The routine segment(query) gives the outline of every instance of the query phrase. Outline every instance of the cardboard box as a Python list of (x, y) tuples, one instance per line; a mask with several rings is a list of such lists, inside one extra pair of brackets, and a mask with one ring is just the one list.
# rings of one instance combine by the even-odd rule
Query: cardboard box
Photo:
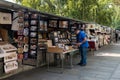
[[(52, 47), (48, 47), (47, 52), (56, 53), (61, 53), (65, 52), (65, 49), (64, 51), (63, 49), (56, 46), (50, 46)], [(69, 46), (69, 50), (66, 50), (67, 51), (71, 50), (75, 50), (71, 47), (73, 46)]]
[(47, 46), (49, 47), (54, 46), (52, 44), (52, 40), (47, 40)]
[(0, 29), (0, 32), (2, 36), (3, 40), (8, 42), (9, 38), (8, 37), (8, 31), (4, 29)]
[(75, 49), (71, 46), (69, 46), (69, 50), (73, 50)]
[(64, 50), (60, 48), (55, 46), (50, 46), (52, 47), (48, 47), (47, 52), (54, 53), (60, 53), (64, 52)]

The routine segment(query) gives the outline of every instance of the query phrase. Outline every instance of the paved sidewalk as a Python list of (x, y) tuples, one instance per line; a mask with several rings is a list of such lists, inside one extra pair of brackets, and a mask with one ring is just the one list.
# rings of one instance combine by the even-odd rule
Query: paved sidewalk
[(92, 56), (89, 52), (88, 58), (88, 62), (87, 66), (83, 67), (82, 67), (78, 65), (76, 65), (79, 61), (79, 57), (77, 56), (75, 57), (74, 62), (74, 67), (71, 69), (65, 69), (63, 74), (54, 73), (48, 72), (47, 73), (46, 68), (39, 68), (35, 69), (25, 72), (23, 72), (13, 76), (6, 79), (1, 79), (4, 80), (120, 80), (120, 42), (116, 43), (118, 44), (108, 45), (110, 46), (105, 46), (99, 50), (97, 51), (95, 51), (95, 56)]

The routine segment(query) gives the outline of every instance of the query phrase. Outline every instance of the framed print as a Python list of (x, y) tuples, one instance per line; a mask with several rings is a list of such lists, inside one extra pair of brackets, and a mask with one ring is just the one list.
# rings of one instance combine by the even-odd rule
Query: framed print
[(37, 20), (31, 20), (31, 25), (37, 25)]
[(37, 39), (35, 38), (31, 38), (30, 41), (30, 43), (36, 44), (37, 43)]
[(22, 42), (18, 42), (18, 47), (23, 47), (23, 43)]
[(49, 20), (49, 27), (57, 27), (57, 20)]
[(30, 29), (32, 31), (37, 31), (37, 26), (31, 26)]
[(28, 28), (24, 28), (23, 33), (24, 36), (28, 36), (29, 32), (29, 29)]
[(23, 48), (21, 47), (22, 48), (18, 48), (18, 53), (22, 54), (23, 52)]
[(30, 49), (34, 49), (34, 51), (37, 47), (37, 45), (33, 44), (31, 46), (30, 44)]
[(25, 23), (25, 27), (29, 27), (29, 22), (27, 21), (25, 21), (24, 25)]
[(42, 34), (39, 34), (38, 37), (40, 39), (44, 38), (43, 37)]
[(24, 12), (22, 11), (18, 11), (18, 17), (24, 17)]
[(23, 51), (26, 52), (28, 52), (28, 48), (29, 48), (28, 44), (25, 44), (24, 47)]
[(35, 55), (36, 57), (36, 51), (32, 50), (30, 51), (30, 55), (34, 57)]
[(12, 20), (11, 13), (6, 13), (0, 12), (0, 15), (3, 15), (1, 16), (0, 17), (0, 24), (12, 24)]
[(47, 24), (48, 24), (46, 20), (44, 23), (44, 30), (47, 31)]
[(18, 33), (18, 35), (23, 35), (23, 28), (19, 28)]
[(36, 37), (37, 35), (37, 33), (35, 32), (31, 32), (30, 35), (30, 37)]
[(33, 19), (37, 19), (38, 18), (38, 14), (31, 14), (31, 18)]
[(25, 44), (27, 44), (29, 39), (28, 37), (24, 37), (24, 40), (23, 40)]
[(55, 42), (58, 42), (60, 40), (57, 38), (55, 38)]
[(17, 18), (12, 21), (12, 25), (11, 30), (16, 31), (18, 31), (19, 26), (20, 28), (20, 23), (18, 23), (18, 19), (20, 18)]
[(24, 17), (25, 19), (29, 19), (29, 14), (27, 13), (25, 13)]
[(41, 20), (40, 23), (40, 31), (44, 30), (44, 21)]
[(19, 23), (19, 28), (24, 28), (24, 24), (23, 23)]
[(18, 22), (19, 23), (23, 23), (24, 22), (24, 18), (23, 17), (19, 17)]
[(59, 21), (59, 28), (68, 28), (68, 21)]
[(24, 52), (24, 56), (23, 54), (24, 59), (28, 59), (28, 52)]
[(23, 41), (23, 36), (18, 36), (18, 41)]

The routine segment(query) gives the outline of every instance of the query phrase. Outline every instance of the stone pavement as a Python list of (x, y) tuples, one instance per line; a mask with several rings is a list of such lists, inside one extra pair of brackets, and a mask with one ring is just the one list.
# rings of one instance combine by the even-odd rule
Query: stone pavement
[(83, 67), (82, 67), (78, 65), (76, 65), (79, 61), (79, 56), (76, 56), (74, 59), (74, 67), (71, 69), (65, 69), (63, 74), (53, 73), (51, 72), (47, 72), (46, 67), (42, 68), (38, 68), (34, 69), (24, 72), (20, 73), (5, 79), (1, 79), (4, 80), (120, 80), (120, 42), (116, 43), (118, 44), (113, 44), (108, 46), (104, 46), (104, 47), (97, 51), (95, 51), (95, 55), (94, 56), (89, 53), (88, 58), (88, 62), (87, 66)]

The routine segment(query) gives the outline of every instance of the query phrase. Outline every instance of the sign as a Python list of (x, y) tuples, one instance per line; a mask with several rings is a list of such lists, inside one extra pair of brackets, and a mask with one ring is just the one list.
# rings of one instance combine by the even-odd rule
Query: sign
[(11, 13), (6, 13), (0, 12), (0, 15), (3, 15), (1, 16), (0, 17), (0, 24), (12, 24)]
[(17, 60), (17, 53), (16, 52), (13, 52), (9, 53), (3, 53), (5, 54), (9, 54), (9, 55), (4, 57), (4, 62), (9, 62), (10, 61)]

